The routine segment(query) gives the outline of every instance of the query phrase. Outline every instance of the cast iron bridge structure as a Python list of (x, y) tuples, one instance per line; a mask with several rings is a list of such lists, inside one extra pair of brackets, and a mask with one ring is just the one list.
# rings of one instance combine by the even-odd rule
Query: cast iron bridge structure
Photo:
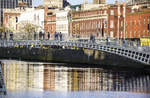
[(109, 53), (110, 53), (121, 56), (128, 58), (135, 61), (146, 65), (150, 65), (150, 50), (147, 50), (147, 51), (140, 47), (137, 47), (125, 45), (116, 44), (116, 42), (108, 42), (110, 43), (102, 42), (95, 42), (95, 43), (88, 41), (84, 42), (86, 41), (64, 41), (48, 40), (27, 40), (13, 41), (1, 40), (0, 43), (0, 47), (9, 47), (22, 46), (31, 47), (31, 46), (35, 48), (42, 48), (39, 46), (43, 45), (41, 46), (55, 46), (66, 47), (70, 49), (72, 49), (72, 47), (88, 49), (103, 51)]

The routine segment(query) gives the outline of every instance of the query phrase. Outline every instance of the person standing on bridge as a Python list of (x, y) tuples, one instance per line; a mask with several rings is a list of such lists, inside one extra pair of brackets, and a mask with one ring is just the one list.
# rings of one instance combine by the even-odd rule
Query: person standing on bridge
[(95, 34), (93, 37), (93, 43), (95, 43)]
[(109, 40), (107, 36), (106, 41), (106, 45), (110, 44), (109, 43)]
[(41, 37), (42, 35), (42, 40), (46, 39), (45, 38), (45, 34), (44, 30), (42, 30), (42, 34)]
[(36, 40), (36, 32), (34, 30), (34, 40)]
[(48, 32), (48, 41), (50, 38), (50, 32)]
[(90, 42), (95, 43), (95, 37), (92, 33), (90, 36)]
[(39, 33), (39, 39), (40, 41), (41, 34), (41, 30)]
[(13, 40), (13, 32), (10, 32), (9, 36), (10, 34), (10, 38), (8, 39)]
[(57, 40), (57, 32), (55, 30), (54, 36), (54, 40)]
[(60, 36), (60, 41), (62, 41), (62, 33), (60, 31), (59, 38)]
[(7, 34), (8, 33), (4, 32), (4, 40), (7, 40)]
[(57, 32), (57, 40), (60, 40), (60, 35), (59, 37), (60, 33), (61, 32)]
[(91, 33), (90, 37), (90, 41), (91, 43), (93, 39), (93, 35)]

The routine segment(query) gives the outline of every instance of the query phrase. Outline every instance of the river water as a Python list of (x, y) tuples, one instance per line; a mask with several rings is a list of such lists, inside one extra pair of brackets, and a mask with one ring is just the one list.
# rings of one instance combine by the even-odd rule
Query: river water
[(146, 71), (132, 70), (130, 68), (130, 72), (128, 69), (124, 70), (122, 70), (114, 68), (113, 69), (97, 68), (83, 67), (85, 68), (79, 67), (66, 67), (67, 64), (53, 63), (31, 62), (20, 61), (8, 60), (1, 60), (2, 69), (4, 74), (5, 85), (7, 90), (7, 95), (0, 95), (0, 98), (150, 98), (150, 72)]

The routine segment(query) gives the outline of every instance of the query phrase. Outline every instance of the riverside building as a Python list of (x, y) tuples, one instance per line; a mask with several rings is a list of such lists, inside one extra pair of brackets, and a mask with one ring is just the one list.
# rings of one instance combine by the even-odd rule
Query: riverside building
[(20, 6), (32, 7), (33, 0), (0, 0), (0, 24), (2, 27), (4, 17), (3, 13), (3, 9), (13, 9)]
[[(142, 37), (150, 37), (150, 11), (149, 7), (145, 8), (142, 6), (137, 7), (137, 5), (135, 6), (129, 6), (124, 3), (122, 4), (116, 3), (118, 4), (109, 5), (111, 4), (106, 4), (102, 6), (97, 7), (94, 7), (90, 9), (86, 9), (82, 7), (82, 4), (80, 10), (70, 10), (68, 13), (68, 20), (69, 24), (68, 29), (69, 30), (68, 32), (71, 37), (78, 37), (86, 39), (89, 39), (91, 35), (93, 35), (98, 39), (105, 39), (108, 37), (114, 39), (128, 39), (130, 40), (135, 39), (139, 39)], [(46, 9), (45, 14), (45, 30), (48, 32), (53, 33), (55, 32), (57, 27), (56, 24), (57, 23), (56, 14), (52, 14), (50, 15)]]

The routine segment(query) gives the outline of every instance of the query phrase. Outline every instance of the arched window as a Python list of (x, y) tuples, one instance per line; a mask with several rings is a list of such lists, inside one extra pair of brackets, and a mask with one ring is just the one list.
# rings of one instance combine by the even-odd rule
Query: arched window
[(16, 17), (16, 23), (18, 23), (18, 17)]

